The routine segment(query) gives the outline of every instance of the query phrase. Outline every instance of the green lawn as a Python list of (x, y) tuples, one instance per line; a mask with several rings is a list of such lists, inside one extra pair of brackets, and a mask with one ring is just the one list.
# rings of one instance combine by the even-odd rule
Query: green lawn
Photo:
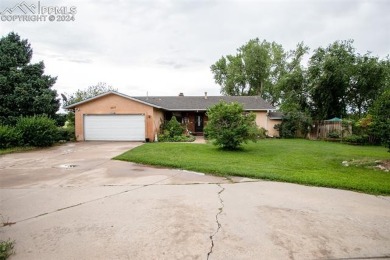
[(38, 148), (32, 147), (14, 147), (12, 148), (0, 149), (0, 155), (8, 154), (10, 153), (25, 152), (37, 149)]
[[(385, 147), (355, 146), (345, 144), (295, 139), (293, 140), (268, 139), (245, 145), (241, 151), (223, 151), (209, 144), (161, 143), (149, 143), (136, 148), (116, 157), (115, 159), (151, 165), (155, 165), (190, 170), (224, 176), (240, 176), (326, 187), (331, 187), (359, 191), (374, 194), (390, 194), (390, 173), (367, 167), (377, 160), (389, 160), (390, 155)], [(342, 161), (351, 161), (355, 161), (348, 167), (342, 165)]]

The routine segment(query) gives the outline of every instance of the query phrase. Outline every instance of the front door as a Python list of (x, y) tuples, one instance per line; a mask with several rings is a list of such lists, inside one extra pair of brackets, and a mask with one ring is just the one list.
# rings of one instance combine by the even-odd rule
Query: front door
[(203, 132), (204, 121), (203, 123), (203, 121), (204, 115), (205, 114), (197, 113), (195, 115), (195, 132)]

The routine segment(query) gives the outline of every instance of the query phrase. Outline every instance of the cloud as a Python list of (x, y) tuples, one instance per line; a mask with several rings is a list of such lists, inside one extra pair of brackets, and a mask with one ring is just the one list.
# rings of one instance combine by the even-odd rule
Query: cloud
[[(211, 94), (219, 94), (219, 87), (214, 82), (209, 67), (223, 55), (234, 54), (238, 48), (249, 40), (257, 37), (282, 44), (286, 50), (294, 49), (298, 42), (304, 41), (313, 50), (320, 46), (324, 47), (337, 40), (355, 39), (354, 45), (360, 53), (371, 51), (373, 55), (384, 57), (390, 53), (390, 38), (388, 26), (390, 22), (390, 0), (332, 0), (296, 1), (212, 0), (152, 0), (112, 1), (105, 0), (67, 1), (41, 1), (41, 5), (76, 6), (75, 22), (0, 22), (0, 34), (5, 35), (11, 31), (19, 33), (22, 38), (27, 38), (31, 44), (34, 51), (34, 60), (44, 60), (47, 74), (59, 77), (55, 87), (61, 92), (70, 92), (103, 81), (130, 95), (151, 93), (175, 95), (179, 92), (201, 94), (206, 90)], [(18, 1), (2, 0), (0, 4), (1, 11), (8, 7), (13, 7)], [(25, 0), (29, 3), (34, 3), (38, 1)]]

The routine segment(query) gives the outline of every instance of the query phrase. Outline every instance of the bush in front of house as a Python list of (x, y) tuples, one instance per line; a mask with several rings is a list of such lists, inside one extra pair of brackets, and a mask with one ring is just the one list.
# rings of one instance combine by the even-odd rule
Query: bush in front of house
[(0, 148), (3, 149), (14, 147), (18, 146), (22, 144), (21, 139), (21, 134), (15, 127), (4, 125), (0, 125)]
[(175, 116), (174, 116), (170, 119), (172, 120), (167, 121), (167, 122), (164, 128), (164, 131), (167, 131), (168, 135), (172, 138), (176, 136), (180, 136), (182, 135), (184, 131), (184, 127), (178, 122)]
[(55, 120), (51, 119), (46, 116), (34, 116), (32, 117), (23, 117), (19, 118), (16, 125), (15, 129), (21, 133), (21, 141), (23, 145), (30, 146), (41, 147), (50, 146), (55, 143), (58, 139), (58, 129)]
[(258, 128), (254, 131), (256, 131), (255, 133), (258, 139), (265, 139), (267, 136), (267, 132), (268, 132), (265, 128), (261, 127)]
[(175, 116), (173, 116), (170, 121), (166, 121), (161, 124), (160, 131), (161, 132), (158, 136), (158, 141), (161, 142), (191, 142), (195, 140), (195, 136), (187, 135), (183, 134), (185, 129), (177, 120)]
[(58, 127), (58, 130), (57, 141), (74, 141), (75, 139), (75, 130), (74, 126), (66, 126), (62, 127)]
[(234, 102), (229, 104), (223, 101), (221, 101), (215, 105), (207, 109), (208, 123), (204, 129), (206, 134), (209, 139), (213, 140), (213, 144), (225, 150), (236, 150), (240, 148), (242, 144), (248, 141), (256, 141), (260, 132), (255, 121), (255, 113), (245, 113), (242, 104)]
[(44, 116), (35, 116), (31, 117), (19, 117), (16, 122), (16, 126), (6, 125), (0, 125), (0, 149), (4, 149), (22, 146), (31, 146), (42, 147), (49, 146), (58, 141), (71, 141), (75, 140), (75, 132), (74, 125), (68, 124), (62, 127), (57, 127), (57, 121)]

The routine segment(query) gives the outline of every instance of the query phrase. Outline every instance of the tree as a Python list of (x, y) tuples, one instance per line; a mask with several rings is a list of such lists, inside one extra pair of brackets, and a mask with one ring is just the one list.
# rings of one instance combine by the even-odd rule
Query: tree
[(207, 109), (208, 122), (204, 130), (207, 137), (214, 140), (214, 144), (221, 147), (222, 149), (231, 150), (236, 150), (244, 143), (250, 140), (256, 141), (258, 130), (255, 120), (255, 113), (245, 113), (241, 104), (234, 102), (229, 104), (223, 101), (222, 101)]
[(282, 46), (274, 42), (271, 43), (264, 40), (262, 42), (257, 38), (251, 40), (237, 50), (237, 54), (233, 55), (222, 56), (216, 63), (211, 66), (211, 70), (214, 75), (215, 82), (221, 86), (221, 93), (225, 95), (259, 95), (272, 103), (278, 102), (278, 96), (275, 91), (274, 87), (280, 77), (284, 72), (286, 54)]
[(64, 101), (64, 106), (68, 106), (75, 103), (80, 102), (82, 101), (110, 91), (117, 91), (117, 89), (115, 89), (111, 86), (106, 83), (102, 82), (100, 82), (95, 85), (89, 86), (87, 89), (83, 90), (78, 90), (74, 93), (69, 95), (65, 94), (63, 97)]
[(307, 71), (302, 65), (302, 60), (304, 56), (308, 53), (309, 48), (302, 42), (297, 45), (295, 50), (289, 52), (288, 57), (286, 64), (286, 69), (284, 74), (282, 75), (277, 83), (277, 89), (279, 92), (280, 104), (280, 108), (283, 112), (288, 113), (294, 113), (306, 111), (306, 113), (309, 109), (309, 87), (307, 77)]
[(347, 111), (347, 101), (346, 97), (352, 72), (352, 66), (355, 61), (354, 49), (352, 45), (353, 41), (349, 40), (350, 41), (337, 41), (330, 45), (325, 49), (321, 47), (315, 50), (314, 53), (310, 59), (308, 71), (311, 90), (312, 110), (312, 116), (316, 119), (322, 120), (329, 118), (345, 116)]
[(390, 88), (387, 88), (382, 94), (375, 102), (372, 107), (370, 112), (372, 116), (372, 122), (370, 126), (371, 131), (376, 137), (380, 139), (383, 144), (388, 148), (390, 153)]
[(357, 115), (358, 118), (362, 117), (369, 109), (378, 98), (383, 91), (385, 89), (390, 87), (390, 63), (389, 59), (380, 61), (378, 57), (372, 57), (368, 53), (362, 56), (357, 54), (355, 63), (353, 66), (353, 70), (348, 89), (347, 90), (347, 105), (350, 113)]
[(46, 115), (51, 118), (55, 118), (56, 113), (59, 108), (59, 102), (56, 90), (51, 89), (55, 83), (57, 78), (48, 75), (44, 75), (44, 63), (42, 62), (31, 64), (31, 60), (33, 51), (27, 40), (22, 40), (18, 34), (12, 32), (0, 39), (0, 124), (15, 124), (18, 117), (23, 116)]
[[(89, 98), (111, 91), (117, 91), (117, 89), (115, 89), (111, 86), (103, 82), (100, 82), (95, 85), (90, 86), (85, 90), (78, 90), (74, 93), (69, 95), (65, 94), (62, 94), (64, 107), (68, 106), (75, 103), (80, 102)], [(67, 120), (71, 126), (75, 127), (74, 126), (75, 120), (73, 111), (69, 111), (67, 115)]]
[(390, 62), (388, 57), (382, 60), (367, 53), (363, 55), (356, 53), (352, 40), (346, 41), (337, 41), (330, 45), (325, 49), (321, 47), (315, 50), (309, 62), (308, 77), (311, 104), (313, 117), (320, 120), (336, 117), (344, 117), (348, 115), (354, 115), (359, 118), (365, 115), (374, 102), (386, 88), (390, 87)]

